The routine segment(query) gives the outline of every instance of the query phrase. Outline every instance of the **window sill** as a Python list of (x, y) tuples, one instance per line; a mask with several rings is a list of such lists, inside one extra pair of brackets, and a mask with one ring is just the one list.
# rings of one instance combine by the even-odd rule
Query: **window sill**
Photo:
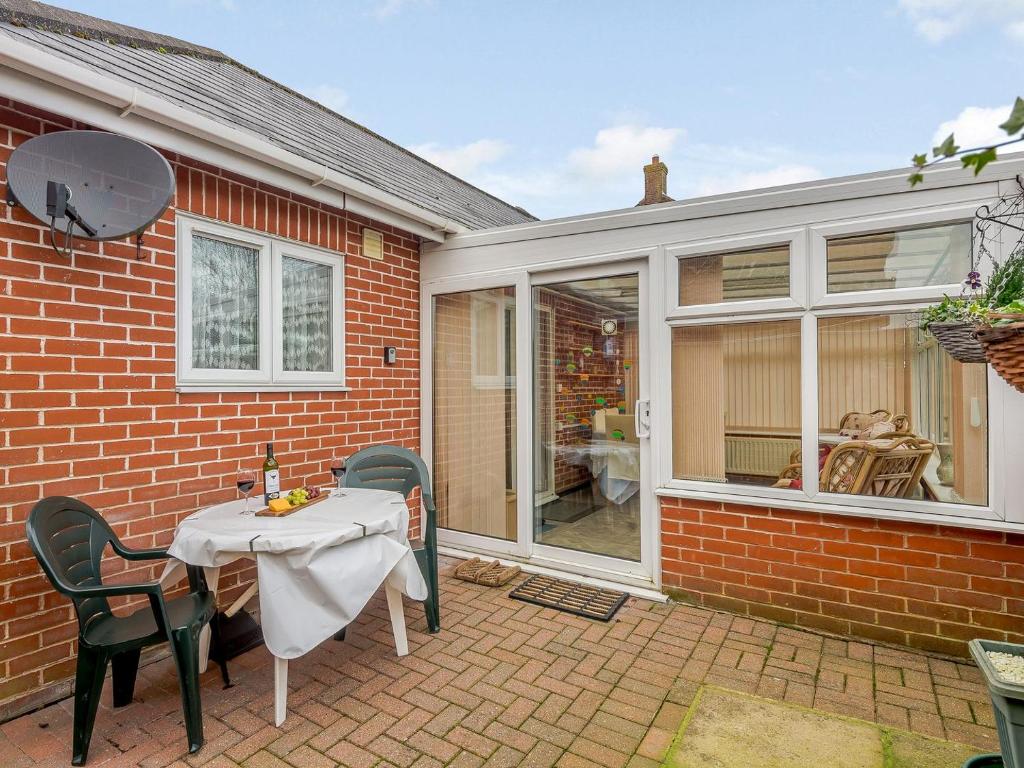
[(265, 392), (347, 392), (352, 390), (350, 386), (312, 383), (308, 384), (228, 384), (206, 383), (178, 383), (175, 388), (178, 393), (200, 393)]
[(997, 519), (995, 512), (987, 508), (976, 508), (975, 516), (885, 509), (834, 503), (829, 500), (811, 501), (804, 499), (788, 499), (731, 493), (719, 493), (662, 486), (656, 489), (656, 495), (661, 498), (675, 498), (726, 503), (777, 509), (814, 512), (829, 515), (863, 517), (882, 520), (888, 520), (1018, 533), (1024, 530), (1024, 524)]

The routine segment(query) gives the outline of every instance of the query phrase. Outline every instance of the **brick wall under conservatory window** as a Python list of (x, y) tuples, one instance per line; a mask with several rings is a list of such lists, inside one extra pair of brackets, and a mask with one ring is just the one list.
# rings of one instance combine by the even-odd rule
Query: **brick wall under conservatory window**
[(1023, 535), (911, 522), (903, 522), (716, 502), (663, 498), (660, 505), (663, 583), (671, 595), (706, 606), (834, 633), (966, 656), (966, 641), (977, 637), (1024, 642), (1024, 539)]

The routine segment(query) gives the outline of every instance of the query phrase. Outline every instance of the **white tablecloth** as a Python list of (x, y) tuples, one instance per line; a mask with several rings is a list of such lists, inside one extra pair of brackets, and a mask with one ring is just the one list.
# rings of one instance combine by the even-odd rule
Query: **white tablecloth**
[(554, 446), (554, 450), (569, 464), (587, 467), (593, 477), (598, 479), (602, 493), (610, 501), (616, 504), (622, 504), (639, 491), (640, 455), (639, 444), (618, 440), (594, 439), (587, 443), (578, 443)]
[(427, 598), (426, 585), (408, 543), (408, 508), (400, 493), (364, 489), (345, 489), (344, 496), (331, 498), (281, 518), (241, 515), (245, 503), (241, 500), (219, 505), (191, 515), (180, 523), (168, 553), (181, 562), (215, 569), (246, 556), (256, 559), (259, 583), (260, 617), (265, 643), (273, 655), (286, 660), (302, 655), (354, 620), (384, 581), (416, 601)]

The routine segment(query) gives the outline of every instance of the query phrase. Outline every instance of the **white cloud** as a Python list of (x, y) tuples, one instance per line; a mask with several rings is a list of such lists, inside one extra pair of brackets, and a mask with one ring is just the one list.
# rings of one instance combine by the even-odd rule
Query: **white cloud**
[(602, 129), (597, 132), (592, 146), (574, 149), (569, 154), (567, 163), (570, 171), (584, 176), (601, 180), (607, 180), (629, 174), (634, 174), (656, 154), (668, 155), (683, 132), (679, 129), (625, 124)]
[(383, 20), (397, 15), (410, 6), (430, 5), (433, 0), (377, 0), (371, 9), (370, 14), (374, 16), (379, 20)]
[(546, 162), (526, 159), (532, 155), (503, 141), (490, 138), (452, 147), (429, 142), (411, 148), (414, 152), (504, 200), (522, 206), (541, 218), (589, 213), (633, 206), (643, 195), (643, 167), (655, 153), (670, 167), (669, 194), (676, 199), (789, 184), (820, 178), (825, 175), (810, 162), (785, 147), (695, 144), (683, 145), (684, 129), (645, 124), (635, 117), (632, 122), (617, 123), (598, 130), (589, 144), (572, 148)]
[(666, 159), (683, 134), (681, 129), (646, 125), (630, 122), (610, 126), (597, 131), (591, 144), (573, 148), (548, 163), (523, 161), (524, 152), (514, 152), (512, 146), (498, 139), (482, 139), (458, 146), (448, 147), (433, 142), (411, 147), (412, 151), (456, 175), (509, 202), (522, 205), (538, 215), (547, 216), (595, 211), (632, 205), (643, 196), (642, 168), (655, 153)]
[(348, 103), (348, 95), (344, 90), (336, 86), (328, 84), (320, 84), (303, 90), (305, 94), (329, 109), (340, 114), (342, 114)]
[(823, 178), (820, 170), (812, 166), (801, 164), (783, 164), (761, 171), (727, 173), (720, 176), (702, 177), (697, 185), (699, 195), (714, 195), (730, 192), (786, 185)]
[(956, 118), (940, 124), (933, 135), (933, 146), (937, 146), (951, 133), (955, 134), (956, 144), (967, 149), (995, 144), (1007, 139), (1006, 133), (997, 126), (1006, 121), (1011, 111), (1011, 105), (997, 107), (990, 108), (971, 106), (962, 110)]
[(1005, 35), (1019, 41), (1024, 41), (1024, 0), (898, 0), (898, 6), (908, 17), (918, 34), (933, 43), (940, 43), (978, 24), (996, 25)]
[(444, 147), (436, 143), (427, 143), (410, 147), (411, 151), (455, 175), (468, 180), (482, 168), (501, 160), (509, 152), (509, 145), (499, 140), (491, 139), (481, 139), (464, 145), (452, 147)]

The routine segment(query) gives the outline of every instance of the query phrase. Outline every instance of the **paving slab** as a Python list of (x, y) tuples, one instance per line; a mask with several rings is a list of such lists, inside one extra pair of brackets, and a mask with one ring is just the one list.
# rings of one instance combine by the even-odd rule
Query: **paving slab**
[(978, 749), (954, 742), (940, 740), (906, 732), (891, 732), (887, 750), (890, 759), (885, 768), (961, 768), (967, 759), (979, 754)]
[(884, 756), (880, 731), (872, 724), (833, 717), (817, 712), (711, 687), (703, 689), (665, 764), (671, 768), (807, 768), (815, 766), (834, 768), (882, 768)]
[(979, 753), (975, 747), (882, 727), (878, 724), (783, 703), (713, 686), (705, 686), (700, 691), (682, 724), (663, 764), (666, 768), (818, 768), (960, 768), (968, 758)]

